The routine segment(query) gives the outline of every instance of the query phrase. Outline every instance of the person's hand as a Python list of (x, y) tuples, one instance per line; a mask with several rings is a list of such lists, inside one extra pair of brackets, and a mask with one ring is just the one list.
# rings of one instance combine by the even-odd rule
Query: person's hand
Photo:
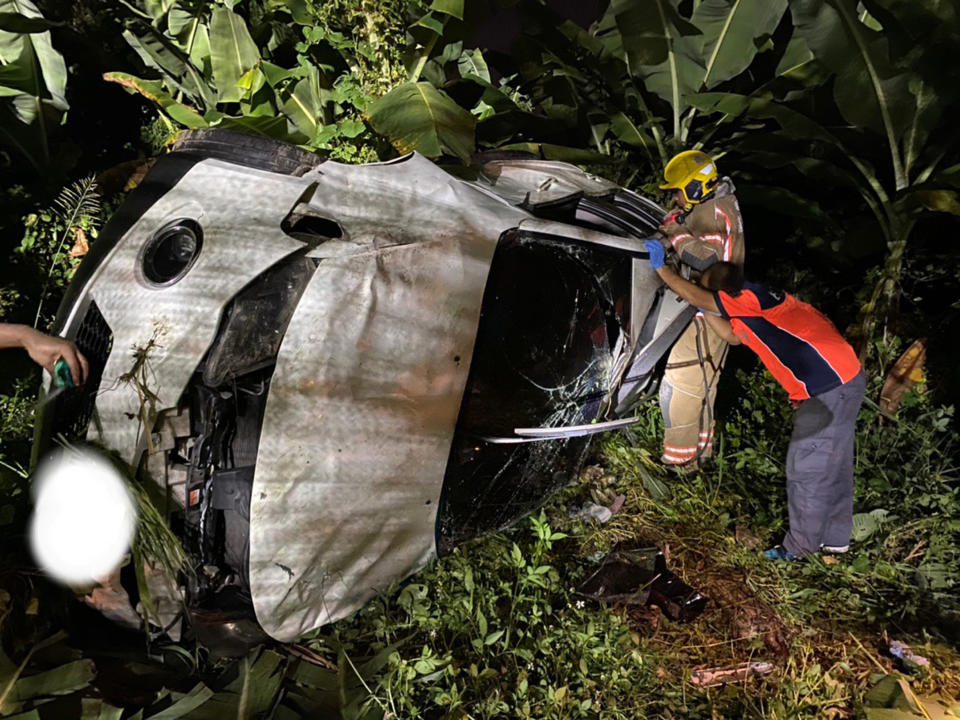
[(32, 359), (54, 376), (54, 366), (59, 358), (63, 358), (70, 370), (71, 376), (76, 385), (82, 385), (86, 381), (89, 369), (87, 360), (71, 341), (61, 338), (47, 335), (29, 327), (24, 334), (22, 342), (24, 348)]
[(665, 215), (661, 224), (658, 228), (659, 232), (667, 236), (670, 236), (680, 232), (680, 226), (683, 222), (684, 215), (681, 209), (677, 208), (669, 212)]
[(665, 251), (663, 245), (658, 240), (648, 239), (644, 241), (644, 243), (648, 253), (651, 266), (655, 271), (665, 264)]

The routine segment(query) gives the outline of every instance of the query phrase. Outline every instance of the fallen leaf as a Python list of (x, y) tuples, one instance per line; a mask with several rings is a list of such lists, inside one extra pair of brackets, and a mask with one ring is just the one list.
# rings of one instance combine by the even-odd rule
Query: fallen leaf
[(691, 682), (698, 687), (711, 687), (728, 683), (743, 681), (754, 675), (761, 675), (769, 673), (773, 670), (773, 664), (768, 662), (747, 662), (730, 668), (711, 668), (694, 670), (691, 677)]
[(748, 550), (752, 550), (758, 548), (762, 543), (761, 539), (754, 534), (745, 526), (741, 525), (737, 525), (735, 529), (735, 539)]
[(887, 375), (881, 392), (879, 405), (883, 411), (892, 415), (896, 414), (904, 394), (912, 389), (915, 384), (923, 380), (923, 368), (926, 357), (926, 340), (922, 338), (915, 341), (901, 356)]
[(851, 713), (848, 711), (838, 707), (831, 707), (823, 710), (822, 713), (824, 720), (840, 720), (851, 717)]
[(85, 231), (81, 227), (76, 227), (74, 230), (74, 244), (69, 253), (70, 258), (77, 258), (85, 256), (89, 250), (89, 243), (87, 239)]
[(626, 497), (624, 494), (618, 494), (614, 499), (612, 504), (608, 508), (613, 514), (617, 514), (623, 507)]

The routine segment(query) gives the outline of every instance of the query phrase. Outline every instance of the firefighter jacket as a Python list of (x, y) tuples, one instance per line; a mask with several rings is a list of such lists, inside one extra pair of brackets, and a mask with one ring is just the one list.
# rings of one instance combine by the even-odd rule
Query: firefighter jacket
[(709, 198), (698, 204), (684, 216), (682, 223), (671, 223), (663, 228), (667, 238), (680, 260), (698, 274), (716, 262), (722, 261), (731, 262), (743, 268), (745, 252), (742, 215), (735, 194), (735, 188), (730, 178), (724, 177)]

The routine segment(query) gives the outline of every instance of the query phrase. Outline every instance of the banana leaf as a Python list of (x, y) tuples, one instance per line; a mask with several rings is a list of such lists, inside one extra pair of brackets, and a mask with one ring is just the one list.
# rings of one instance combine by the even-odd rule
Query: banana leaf
[(813, 55), (803, 38), (795, 35), (788, 42), (786, 49), (775, 70), (775, 74), (777, 77), (794, 75), (798, 70), (815, 60)]
[(955, 164), (939, 171), (933, 179), (936, 182), (947, 185), (954, 188), (960, 188), (960, 164)]
[[(271, 708), (275, 706), (284, 677), (284, 668), (281, 656), (271, 651), (264, 651), (257, 658), (255, 653), (237, 663), (238, 676), (220, 692), (206, 691), (203, 701), (188, 711), (190, 720), (250, 720), (254, 718), (266, 717)], [(173, 720), (187, 713), (165, 716), (162, 720)], [(156, 716), (148, 716), (148, 720), (155, 720)]]
[(211, 123), (223, 128), (239, 130), (297, 144), (307, 143), (310, 139), (295, 129), (291, 130), (290, 126), (286, 118), (282, 116), (244, 116), (240, 117), (224, 116), (215, 123)]
[(214, 691), (207, 687), (203, 683), (199, 683), (186, 694), (179, 697), (168, 707), (155, 713), (147, 715), (148, 720), (177, 720), (204, 708), (205, 704), (214, 696)]
[(213, 76), (218, 92), (219, 102), (238, 102), (244, 97), (246, 90), (237, 84), (243, 76), (260, 62), (260, 54), (242, 18), (226, 8), (217, 8), (213, 11), (210, 27), (210, 50)]
[(165, 90), (161, 82), (141, 79), (126, 73), (116, 72), (110, 72), (103, 75), (105, 81), (117, 83), (129, 91), (138, 93), (156, 104), (172, 119), (190, 129), (209, 127), (209, 122), (194, 109), (186, 105), (177, 102)]
[(85, 659), (72, 662), (56, 668), (27, 677), (18, 679), (14, 688), (14, 693), (18, 700), (25, 701), (48, 696), (67, 694), (86, 687), (95, 678), (95, 668), (92, 660)]
[[(40, 29), (45, 21), (30, 0), (0, 0), (0, 17), (6, 19), (0, 33), (0, 98), (8, 98), (0, 112), (0, 144), (12, 149), (28, 162), (37, 173), (44, 173), (52, 164), (47, 137), (52, 128), (59, 124), (68, 106), (65, 98), (66, 68), (63, 57), (53, 48), (49, 31)], [(24, 32), (12, 31), (19, 26)]]
[(794, 139), (813, 140), (839, 145), (839, 140), (817, 122), (779, 102), (768, 96), (750, 96), (733, 93), (724, 93), (714, 92), (694, 94), (685, 98), (688, 104), (705, 113), (721, 112), (734, 117), (742, 115), (755, 118), (772, 119), (779, 123), (784, 132)]
[(758, 40), (773, 33), (787, 9), (787, 0), (703, 0), (696, 8), (691, 19), (693, 24), (701, 31), (699, 52), (704, 65), (701, 85), (709, 89), (738, 75), (748, 67), (757, 53)]
[(656, 148), (656, 143), (652, 136), (644, 130), (636, 125), (624, 112), (618, 112), (610, 117), (611, 127), (615, 135), (622, 141), (633, 146), (642, 147), (647, 153), (652, 161)]
[(446, 14), (463, 21), (464, 13), (464, 0), (433, 0), (430, 10)]
[(35, 57), (30, 46), (25, 45), (22, 49), (21, 55), (12, 62), (0, 66), (0, 97), (7, 97), (25, 94), (33, 96), (37, 94), (36, 74), (33, 66)]
[(887, 138), (897, 188), (905, 187), (907, 181), (900, 155), (899, 144), (910, 122), (909, 110), (914, 104), (909, 88), (909, 74), (890, 64), (888, 40), (883, 34), (872, 30), (859, 19), (856, 0), (789, 0), (797, 35), (803, 39), (815, 57), (836, 75), (834, 98), (843, 117), (855, 127), (873, 129)]
[(904, 198), (905, 204), (919, 206), (931, 211), (945, 213), (960, 216), (960, 194), (956, 190), (940, 189), (924, 189), (911, 190), (908, 197)]
[[(866, 0), (865, 5), (882, 23), (889, 42), (891, 58), (900, 69), (909, 73), (908, 88), (913, 97), (908, 125), (903, 138), (904, 170), (908, 177), (926, 149), (931, 135), (940, 127), (943, 117), (941, 109), (957, 101), (960, 90), (951, 73), (944, 72), (944, 67), (951, 67), (955, 62), (957, 38), (960, 33), (960, 7), (950, 0)], [(921, 173), (920, 181), (926, 177)]]
[(260, 70), (263, 72), (267, 82), (276, 89), (283, 85), (285, 81), (295, 78), (303, 77), (305, 72), (303, 68), (286, 69), (266, 61), (263, 61), (260, 65)]
[(112, 706), (98, 698), (83, 698), (81, 701), (81, 715), (80, 720), (121, 720), (123, 712), (123, 708), (116, 707)]
[(146, 66), (159, 72), (167, 81), (171, 87), (189, 95), (191, 100), (195, 100), (192, 94), (188, 92), (180, 81), (187, 73), (187, 65), (183, 58), (167, 46), (163, 41), (161, 34), (152, 29), (142, 36), (135, 35), (129, 30), (124, 31), (123, 36), (126, 41), (137, 54)]
[[(700, 29), (680, 16), (674, 0), (654, 0), (643, 4), (626, 0), (613, 0), (600, 24), (609, 51), (620, 56), (626, 63), (631, 76), (641, 81), (646, 88), (668, 102), (673, 110), (673, 132), (676, 137), (680, 135), (680, 116), (686, 108), (684, 97), (699, 89), (704, 70), (697, 57)], [(610, 27), (611, 17), (616, 31), (603, 30)]]
[(174, 0), (144, 0), (143, 5), (149, 15), (153, 17), (155, 24), (159, 25), (167, 16), (174, 4)]
[(444, 154), (450, 154), (467, 162), (475, 147), (475, 117), (452, 101), (446, 94), (425, 82), (410, 82), (398, 86), (372, 104), (364, 115), (376, 132), (388, 138), (397, 150), (404, 153), (415, 150), (428, 157), (438, 157)]
[(198, 69), (204, 79), (209, 80), (213, 77), (209, 30), (206, 24), (200, 23), (185, 41), (185, 48), (192, 65)]
[(319, 74), (316, 68), (311, 67), (307, 76), (299, 80), (294, 86), (288, 97), (281, 105), (282, 112), (306, 137), (311, 139), (315, 137), (322, 122), (324, 101), (319, 83)]
[(465, 50), (458, 60), (457, 64), (461, 77), (474, 77), (482, 79), (488, 83), (491, 82), (491, 78), (488, 66), (479, 49)]
[(167, 32), (182, 42), (185, 47), (189, 47), (189, 39), (197, 30), (208, 8), (207, 3), (202, 0), (178, 0), (170, 9), (167, 19)]
[(583, 164), (609, 163), (614, 161), (614, 157), (594, 151), (579, 148), (575, 148), (546, 143), (540, 143), (529, 142), (525, 143), (514, 143), (501, 146), (499, 150), (513, 150), (531, 153), (543, 159)]
[(95, 669), (92, 661), (87, 659), (75, 661), (56, 668), (29, 676), (23, 678), (23, 673), (33, 655), (39, 650), (56, 644), (65, 638), (67, 634), (60, 632), (35, 645), (31, 649), (19, 664), (13, 664), (0, 647), (0, 716), (21, 712), (25, 704), (38, 703), (51, 696), (67, 694), (86, 687), (95, 676)]
[(15, 12), (0, 12), (0, 31), (4, 31), (17, 34), (26, 33), (35, 33), (42, 32), (63, 24), (49, 21), (41, 17), (32, 17)]
[[(29, 163), (36, 173), (43, 173), (50, 160), (49, 148), (45, 131), (23, 123), (20, 119), (21, 113), (15, 113), (13, 104), (3, 103), (0, 107), (0, 144), (13, 150)], [(25, 97), (32, 103), (32, 98), (28, 96), (18, 96), (13, 99), (18, 100)]]
[[(65, 62), (62, 55), (53, 48), (49, 31), (22, 33), (18, 33), (0, 30), (0, 64), (6, 64), (22, 57), (27, 48), (34, 58), (33, 70), (34, 74), (32, 83), (36, 90), (33, 94), (37, 96), (48, 94), (57, 110), (66, 111), (68, 107), (65, 96), (67, 74)], [(42, 16), (31, 0), (0, 0), (0, 13), (13, 13), (29, 19), (42, 20)]]

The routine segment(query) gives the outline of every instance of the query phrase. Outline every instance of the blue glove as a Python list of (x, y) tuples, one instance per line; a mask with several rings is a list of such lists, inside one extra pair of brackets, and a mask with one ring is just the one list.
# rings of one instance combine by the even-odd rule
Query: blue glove
[(644, 243), (649, 255), (650, 264), (653, 269), (657, 270), (665, 264), (665, 250), (662, 244), (658, 240), (650, 239), (646, 239)]

